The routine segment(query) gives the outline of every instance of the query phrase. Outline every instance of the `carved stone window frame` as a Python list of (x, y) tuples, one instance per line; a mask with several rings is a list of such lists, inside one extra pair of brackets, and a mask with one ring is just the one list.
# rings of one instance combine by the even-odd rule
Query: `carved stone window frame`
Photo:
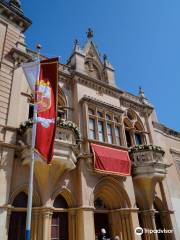
[[(142, 122), (140, 118), (136, 112), (132, 109), (130, 108), (126, 110), (126, 114), (124, 116), (123, 121), (125, 132), (127, 131), (128, 132), (130, 136), (131, 146), (133, 146), (137, 145), (136, 143), (135, 134), (139, 134), (141, 139), (142, 145), (145, 144), (147, 144), (147, 142), (145, 134), (146, 133)], [(126, 141), (126, 147), (127, 145), (127, 139)]]
[[(108, 109), (103, 106), (102, 107), (98, 105), (99, 106), (93, 105), (95, 104), (88, 103), (88, 117), (87, 121), (89, 121), (89, 119), (94, 119), (95, 125), (95, 138), (94, 140), (100, 141), (98, 131), (98, 123), (100, 120), (103, 124), (104, 140), (103, 142), (110, 144), (116, 145), (118, 146), (124, 146), (124, 131), (122, 121), (122, 112), (118, 113)], [(120, 138), (120, 145), (116, 142), (115, 128), (117, 127), (119, 128)], [(111, 126), (112, 138), (112, 143), (108, 141), (108, 136), (107, 125)], [(89, 122), (87, 125), (88, 139), (91, 140), (93, 139), (89, 139)], [(108, 120), (107, 117), (107, 116), (109, 116)]]

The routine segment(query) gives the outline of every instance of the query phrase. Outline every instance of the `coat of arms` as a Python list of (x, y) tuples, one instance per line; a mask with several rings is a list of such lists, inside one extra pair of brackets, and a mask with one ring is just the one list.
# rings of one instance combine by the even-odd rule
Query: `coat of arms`
[(36, 85), (36, 89), (37, 111), (38, 113), (41, 112), (47, 111), (51, 106), (51, 94), (50, 81), (46, 82), (43, 80), (39, 80), (41, 81), (38, 81)]

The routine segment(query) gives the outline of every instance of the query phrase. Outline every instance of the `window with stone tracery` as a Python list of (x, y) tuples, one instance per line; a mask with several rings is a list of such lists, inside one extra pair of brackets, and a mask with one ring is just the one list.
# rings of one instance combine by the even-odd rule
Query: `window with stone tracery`
[(106, 142), (110, 144), (122, 145), (122, 128), (121, 119), (120, 115), (116, 114), (105, 109), (101, 110), (103, 109), (96, 107), (93, 108), (89, 107), (88, 112), (88, 117), (89, 115), (88, 122), (88, 138), (94, 140), (92, 139), (97, 140), (102, 142)]
[(124, 119), (124, 126), (125, 130), (126, 142), (127, 147), (130, 147), (136, 145), (141, 145), (146, 143), (145, 133), (144, 128), (142, 122), (139, 117), (133, 110), (129, 109), (126, 114), (125, 118)]

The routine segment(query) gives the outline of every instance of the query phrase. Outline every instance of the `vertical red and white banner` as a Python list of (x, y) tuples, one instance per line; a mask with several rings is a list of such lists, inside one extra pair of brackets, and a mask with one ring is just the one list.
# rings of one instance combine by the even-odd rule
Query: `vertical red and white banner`
[(32, 63), (28, 63), (23, 65), (23, 69), (27, 80), (31, 88), (34, 93), (35, 101), (35, 109), (37, 117), (33, 119), (36, 121), (36, 133), (34, 150), (45, 162), (50, 163), (52, 159), (53, 153), (55, 133), (56, 129), (57, 106), (57, 98), (58, 76), (58, 58), (54, 58), (52, 59), (44, 60), (40, 62), (39, 61)]
[(58, 75), (58, 59), (52, 59), (48, 60), (40, 61), (40, 66), (39, 79), (36, 83), (35, 92), (35, 100), (37, 104), (37, 117), (38, 119), (36, 128), (36, 132), (35, 151), (48, 163), (50, 163), (52, 159), (54, 146), (54, 141), (56, 128), (57, 106), (57, 97)]

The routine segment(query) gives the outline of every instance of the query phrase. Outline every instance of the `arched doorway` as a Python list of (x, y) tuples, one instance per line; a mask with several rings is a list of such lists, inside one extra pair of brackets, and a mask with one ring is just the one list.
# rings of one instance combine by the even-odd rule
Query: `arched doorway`
[(58, 195), (55, 200), (53, 206), (54, 207), (54, 211), (52, 216), (51, 229), (51, 240), (68, 240), (68, 213), (67, 211), (68, 205), (66, 201), (63, 196), (59, 195)]
[(109, 211), (104, 202), (101, 198), (97, 198), (94, 203), (95, 210), (94, 214), (94, 218), (95, 232), (96, 239), (98, 239), (98, 236), (100, 236), (101, 229), (105, 229), (106, 231), (106, 237), (109, 238), (110, 238), (111, 234), (110, 231), (109, 222), (109, 218), (108, 213)]
[(132, 228), (131, 208), (131, 204), (128, 195), (120, 181), (112, 177), (104, 177), (96, 186), (93, 192), (94, 194), (94, 225), (96, 238), (97, 240), (101, 229), (104, 227), (107, 233), (106, 237), (112, 239), (116, 236), (120, 236), (120, 239), (130, 240), (134, 240), (134, 232)]
[[(18, 239), (25, 240), (25, 236), (26, 218), (26, 210), (23, 210), (22, 209), (27, 207), (27, 202), (28, 198), (26, 193), (22, 192), (15, 197), (15, 198), (12, 204), (12, 206), (16, 208), (15, 210), (17, 210), (11, 213), (9, 225), (8, 240), (16, 240)], [(18, 209), (18, 208), (22, 210), (18, 210)]]

